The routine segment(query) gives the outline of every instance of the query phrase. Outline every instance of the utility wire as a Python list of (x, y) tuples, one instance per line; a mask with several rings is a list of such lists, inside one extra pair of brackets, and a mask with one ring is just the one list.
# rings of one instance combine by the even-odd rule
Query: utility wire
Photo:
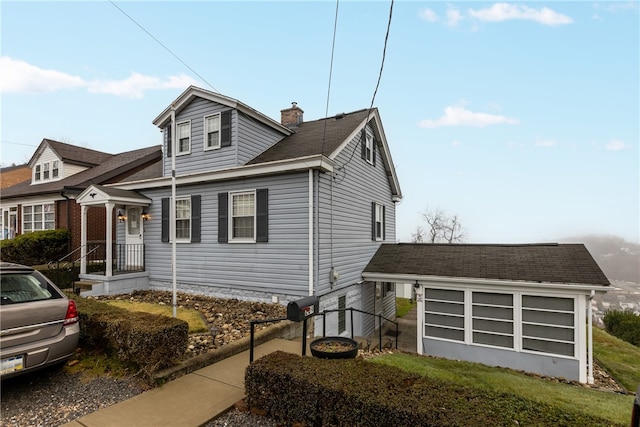
[(323, 130), (322, 145), (321, 154), (324, 155), (324, 148), (326, 132), (330, 94), (332, 77), (332, 73), (334, 57), (336, 36), (337, 29), (337, 25), (339, 6), (339, 0), (336, 0), (336, 7), (334, 21), (334, 27), (332, 44), (330, 65), (329, 74), (327, 94), (326, 100), (325, 117), (324, 125)]
[(134, 19), (116, 4), (111, 0), (109, 2), (141, 29), (168, 52), (175, 58), (196, 75), (205, 83), (215, 91), (215, 92), (220, 93), (219, 91), (202, 76), (185, 62), (166, 46), (161, 42)]
[[(386, 52), (392, 18), (392, 14), (393, 10), (394, 0), (391, 0), (388, 19), (387, 27), (384, 42), (381, 64), (377, 81), (372, 97), (370, 106), (368, 110), (366, 118), (368, 119), (370, 115), (373, 108), (374, 103), (377, 92), (381, 79), (385, 61), (386, 56)], [(348, 160), (344, 165), (339, 167), (338, 170), (343, 170), (346, 176), (346, 170), (344, 169), (352, 160), (354, 154), (359, 146), (359, 144), (356, 144)], [(366, 126), (368, 120), (365, 124), (365, 132), (366, 130)]]

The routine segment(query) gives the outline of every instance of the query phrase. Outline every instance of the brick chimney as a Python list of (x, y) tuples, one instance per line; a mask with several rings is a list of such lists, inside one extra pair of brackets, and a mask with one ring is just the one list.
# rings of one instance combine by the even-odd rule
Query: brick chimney
[(296, 102), (292, 102), (292, 106), (290, 108), (281, 110), (281, 124), (288, 127), (295, 127), (300, 125), (303, 121), (303, 115), (304, 111), (298, 107)]

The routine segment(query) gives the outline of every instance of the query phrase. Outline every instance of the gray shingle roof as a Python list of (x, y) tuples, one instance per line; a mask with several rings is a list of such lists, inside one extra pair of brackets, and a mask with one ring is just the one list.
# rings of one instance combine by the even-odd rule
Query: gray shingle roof
[(531, 244), (521, 245), (477, 244), (419, 244), (402, 243), (398, 244), (382, 244), (365, 269), (364, 273), (405, 274), (423, 276), (458, 277), (517, 281), (596, 285), (608, 286), (610, 283), (591, 255), (583, 244)]
[(308, 156), (322, 154), (328, 157), (337, 149), (367, 116), (368, 109), (361, 110), (314, 121), (304, 122), (299, 126), (294, 128), (295, 133), (284, 138), (250, 161), (249, 165), (254, 164), (293, 159)]
[(118, 177), (132, 170), (149, 162), (160, 161), (162, 157), (161, 146), (155, 146), (134, 150), (114, 155), (108, 155), (107, 160), (100, 164), (70, 176), (61, 180), (32, 185), (30, 181), (23, 182), (14, 186), (3, 189), (2, 194), (3, 199), (33, 195), (38, 195), (59, 192), (66, 188), (72, 187), (85, 188), (91, 184), (104, 184), (114, 182)]
[(63, 162), (78, 164), (89, 166), (94, 165), (98, 165), (108, 160), (115, 155), (82, 147), (76, 146), (45, 138), (42, 142), (46, 142), (61, 158)]

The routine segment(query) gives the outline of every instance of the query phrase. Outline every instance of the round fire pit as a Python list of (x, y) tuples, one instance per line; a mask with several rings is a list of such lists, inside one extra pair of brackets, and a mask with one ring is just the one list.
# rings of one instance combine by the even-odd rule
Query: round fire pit
[(343, 359), (356, 358), (358, 351), (358, 344), (354, 339), (343, 337), (323, 337), (314, 340), (310, 344), (310, 349), (313, 356), (326, 359)]

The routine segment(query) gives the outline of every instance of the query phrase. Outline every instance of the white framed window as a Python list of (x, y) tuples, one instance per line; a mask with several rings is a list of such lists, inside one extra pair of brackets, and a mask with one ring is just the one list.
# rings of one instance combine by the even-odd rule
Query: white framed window
[(59, 176), (59, 162), (60, 161), (56, 160), (52, 162), (52, 178), (58, 178)]
[(176, 146), (177, 155), (190, 153), (191, 149), (191, 122), (184, 122), (177, 124), (177, 148)]
[(220, 121), (220, 113), (208, 116), (205, 116), (204, 120), (205, 150), (216, 149), (221, 148)]
[(43, 180), (49, 180), (50, 178), (50, 165), (48, 162), (43, 164)]
[(375, 234), (375, 240), (380, 241), (384, 240), (384, 229), (385, 231), (384, 222), (384, 206), (379, 204), (375, 204), (375, 218), (374, 222)]
[(231, 198), (230, 209), (230, 241), (243, 242), (255, 242), (256, 230), (256, 195), (255, 191), (249, 191), (245, 192), (230, 193)]
[(191, 200), (190, 196), (185, 198), (176, 198), (176, 242), (191, 242)]
[(41, 165), (39, 164), (35, 166), (34, 179), (34, 181), (40, 181), (41, 179)]
[(425, 288), (424, 297), (424, 336), (463, 342), (465, 341), (465, 292), (461, 290), (454, 290)]
[(575, 300), (571, 298), (527, 295), (522, 295), (522, 350), (526, 351), (556, 354), (573, 357), (575, 353)]
[(482, 292), (472, 292), (472, 343), (477, 344), (510, 348), (514, 348), (514, 319), (513, 294), (509, 294)]
[(43, 204), (24, 206), (22, 208), (22, 221), (23, 225), (22, 229), (23, 233), (28, 233), (43, 230), (53, 230), (55, 227), (55, 203), (49, 203), (47, 204)]
[(15, 237), (17, 233), (18, 206), (12, 206), (10, 207), (2, 209), (1, 226), (2, 224), (2, 234), (0, 235), (0, 239), (11, 239)]
[(373, 164), (374, 162), (373, 155), (374, 157), (374, 149), (373, 145), (374, 141), (373, 136), (367, 133), (366, 135), (365, 148), (365, 159), (368, 163)]

